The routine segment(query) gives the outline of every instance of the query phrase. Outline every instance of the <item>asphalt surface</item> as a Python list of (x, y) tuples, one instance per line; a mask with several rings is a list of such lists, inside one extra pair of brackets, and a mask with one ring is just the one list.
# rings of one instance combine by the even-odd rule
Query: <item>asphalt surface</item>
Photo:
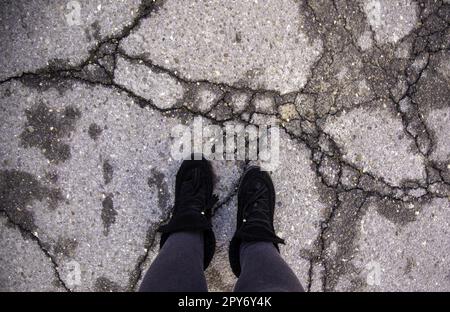
[[(379, 0), (347, 1), (256, 0), (252, 1), (133, 1), (3, 1), (0, 13), (0, 271), (0, 291), (136, 291), (144, 273), (158, 252), (159, 236), (155, 229), (168, 219), (173, 202), (175, 175), (181, 161), (173, 156), (173, 128), (193, 125), (199, 116), (205, 125), (232, 126), (275, 125), (280, 128), (279, 163), (271, 172), (276, 191), (276, 230), (287, 241), (280, 251), (307, 291), (450, 291), (450, 1)], [(217, 253), (206, 273), (211, 291), (232, 290), (236, 280), (229, 268), (227, 250), (236, 223), (237, 185), (250, 160), (213, 160), (218, 201), (214, 209), (213, 223), (217, 238)]]

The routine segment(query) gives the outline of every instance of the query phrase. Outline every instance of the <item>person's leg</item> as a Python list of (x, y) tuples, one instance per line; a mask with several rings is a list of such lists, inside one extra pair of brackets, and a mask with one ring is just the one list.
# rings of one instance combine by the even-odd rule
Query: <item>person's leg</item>
[(246, 170), (240, 183), (238, 194), (238, 205), (236, 231), (230, 243), (229, 252), (230, 265), (233, 273), (239, 278), (234, 291), (304, 291), (295, 275), (280, 255), (278, 249), (278, 244), (284, 244), (284, 240), (277, 236), (274, 228), (275, 192), (274, 186), (270, 175), (258, 167), (251, 167)]
[(240, 257), (241, 273), (233, 291), (240, 292), (266, 292), (270, 291), (275, 292), (303, 292), (304, 290), (296, 276), (285, 261), (284, 261), (272, 242), (258, 242), (243, 242), (240, 247)]
[(213, 194), (213, 175), (211, 167), (208, 161), (200, 155), (197, 160), (193, 154), (193, 159), (183, 161), (177, 173), (175, 184), (175, 202), (169, 222), (159, 227), (158, 231), (162, 233), (160, 241), (160, 251), (145, 276), (139, 291), (207, 291), (204, 271), (212, 260), (215, 249), (215, 238), (211, 222), (211, 214), (212, 208), (217, 199)]
[(198, 292), (207, 291), (207, 285), (204, 273), (204, 236), (202, 232), (177, 232), (171, 234), (165, 242), (158, 255), (149, 268), (140, 287), (139, 291), (144, 292), (173, 291), (185, 291)]

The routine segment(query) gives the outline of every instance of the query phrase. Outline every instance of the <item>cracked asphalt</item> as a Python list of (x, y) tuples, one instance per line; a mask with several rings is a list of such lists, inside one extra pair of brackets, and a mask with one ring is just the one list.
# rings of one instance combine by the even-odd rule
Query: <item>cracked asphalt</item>
[[(280, 166), (271, 172), (277, 193), (276, 230), (287, 242), (280, 251), (308, 291), (450, 291), (450, 2), (438, 0), (341, 0), (327, 1), (297, 0), (219, 1), (143, 0), (41, 1), (5, 0), (0, 11), (0, 281), (1, 291), (134, 291), (158, 250), (157, 227), (168, 219), (174, 196), (174, 178), (180, 162), (171, 158), (171, 130), (178, 125), (191, 125), (196, 116), (201, 116), (205, 124), (276, 125), (280, 127)], [(250, 161), (213, 161), (219, 202), (214, 208), (213, 223), (217, 238), (217, 253), (206, 273), (211, 291), (232, 290), (235, 280), (228, 264), (227, 245), (234, 231), (237, 182)]]

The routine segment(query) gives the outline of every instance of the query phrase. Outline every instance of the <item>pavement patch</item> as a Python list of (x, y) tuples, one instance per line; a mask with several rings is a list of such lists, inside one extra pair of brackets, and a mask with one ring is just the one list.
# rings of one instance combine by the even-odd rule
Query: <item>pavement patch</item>
[[(243, 1), (237, 7), (233, 2), (214, 0), (205, 5), (199, 2), (191, 2), (187, 4), (183, 1), (172, 1), (165, 2), (155, 15), (142, 21), (138, 29), (128, 36), (121, 44), (121, 48), (129, 55), (142, 57), (174, 72), (188, 80), (205, 80), (256, 89), (264, 88), (283, 93), (295, 92), (305, 85), (311, 67), (322, 51), (321, 40), (312, 40), (302, 31), (303, 17), (296, 1)], [(253, 23), (258, 19), (258, 24)]]
[(354, 164), (363, 172), (369, 172), (383, 179), (389, 184), (397, 186), (401, 185), (403, 181), (412, 180), (423, 183), (425, 176), (424, 159), (418, 152), (414, 152), (412, 148), (413, 141), (408, 138), (404, 131), (401, 121), (393, 116), (391, 112), (387, 109), (366, 109), (361, 107), (343, 113), (339, 116), (331, 117), (327, 120), (324, 131), (330, 134), (343, 149), (344, 158)]

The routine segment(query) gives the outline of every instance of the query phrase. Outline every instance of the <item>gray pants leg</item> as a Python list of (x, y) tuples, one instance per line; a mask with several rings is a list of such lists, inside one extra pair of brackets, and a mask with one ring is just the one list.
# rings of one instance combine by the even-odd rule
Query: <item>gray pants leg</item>
[(158, 255), (149, 268), (140, 287), (139, 291), (144, 292), (172, 292), (176, 291), (197, 292), (206, 292), (207, 288), (206, 279), (204, 274), (203, 261), (204, 255), (203, 234), (199, 232), (178, 232), (170, 235), (165, 242)]
[(283, 259), (273, 244), (269, 242), (248, 242), (242, 244), (240, 248), (240, 254), (241, 274), (235, 286), (234, 291), (239, 292), (304, 292), (303, 288), (294, 273)]

